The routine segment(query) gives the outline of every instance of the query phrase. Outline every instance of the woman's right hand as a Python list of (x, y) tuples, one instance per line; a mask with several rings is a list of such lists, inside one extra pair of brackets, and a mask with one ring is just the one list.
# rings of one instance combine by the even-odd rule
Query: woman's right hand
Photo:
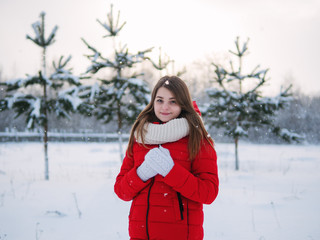
[(161, 146), (158, 148), (154, 148), (152, 149), (146, 154), (144, 162), (138, 167), (137, 172), (138, 176), (144, 181), (146, 181), (151, 178), (158, 174), (162, 175), (164, 177), (168, 174), (173, 167), (174, 165), (173, 159), (171, 158), (169, 150), (164, 148)]
[[(151, 178), (157, 175), (158, 173), (152, 168), (151, 167), (148, 160), (147, 161), (145, 157), (145, 161), (137, 168), (137, 175), (139, 176), (141, 180), (145, 182)], [(151, 149), (149, 152), (152, 151)]]

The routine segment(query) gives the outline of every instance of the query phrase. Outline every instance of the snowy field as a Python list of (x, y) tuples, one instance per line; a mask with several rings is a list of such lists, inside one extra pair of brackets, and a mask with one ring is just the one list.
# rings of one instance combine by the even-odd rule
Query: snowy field
[[(0, 143), (0, 240), (101, 240), (128, 239), (127, 227), (130, 202), (124, 202), (118, 199), (113, 190), (114, 181), (120, 167), (118, 143), (49, 143), (49, 157), (50, 181), (44, 181), (44, 165), (43, 148), (41, 143)], [(320, 240), (320, 146), (270, 145), (259, 145), (240, 143), (239, 151), (240, 161), (240, 171), (234, 171), (234, 146), (230, 144), (217, 144), (220, 184), (220, 193), (213, 205), (205, 206), (205, 240)]]

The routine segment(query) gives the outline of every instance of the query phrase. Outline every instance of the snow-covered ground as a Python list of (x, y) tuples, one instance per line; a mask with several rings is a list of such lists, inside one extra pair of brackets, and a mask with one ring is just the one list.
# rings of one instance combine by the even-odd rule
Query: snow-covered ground
[[(0, 143), (0, 240), (68, 240), (72, 239), (85, 240), (128, 239), (128, 214), (130, 203), (121, 201), (113, 192), (113, 185), (121, 164), (117, 143), (49, 143), (49, 157), (50, 181), (44, 181), (44, 157), (42, 143)], [(234, 145), (217, 143), (220, 183), (220, 194), (213, 204), (205, 207), (205, 240), (313, 240), (320, 239), (320, 146), (272, 145), (259, 145), (240, 143), (239, 151), (240, 161), (240, 171), (234, 171)]]

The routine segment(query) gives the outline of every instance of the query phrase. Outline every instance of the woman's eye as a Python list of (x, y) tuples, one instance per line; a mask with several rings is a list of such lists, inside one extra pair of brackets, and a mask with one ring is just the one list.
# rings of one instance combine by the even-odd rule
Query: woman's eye
[(162, 103), (163, 101), (161, 99), (157, 99), (157, 102)]
[(176, 101), (171, 101), (171, 104), (176, 104)]

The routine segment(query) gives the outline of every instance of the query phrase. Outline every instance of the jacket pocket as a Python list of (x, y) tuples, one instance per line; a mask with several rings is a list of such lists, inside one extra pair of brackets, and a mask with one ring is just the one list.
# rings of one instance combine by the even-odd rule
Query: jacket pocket
[(184, 219), (184, 207), (182, 197), (180, 193), (178, 192), (177, 191), (176, 197), (173, 198), (173, 202), (175, 214), (176, 221), (183, 221)]

